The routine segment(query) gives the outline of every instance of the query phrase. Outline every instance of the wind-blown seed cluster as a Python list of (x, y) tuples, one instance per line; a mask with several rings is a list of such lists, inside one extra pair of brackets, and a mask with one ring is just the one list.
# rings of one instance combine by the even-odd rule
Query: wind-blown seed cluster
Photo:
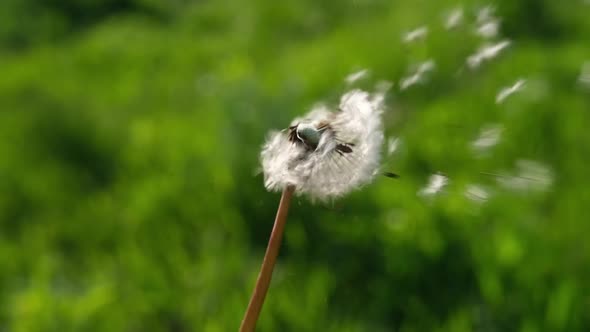
[[(289, 129), (271, 132), (261, 152), (261, 158), (265, 187), (272, 191), (280, 191), (289, 185), (295, 186), (297, 194), (307, 194), (313, 199), (325, 200), (342, 196), (350, 191), (370, 182), (378, 172), (383, 139), (382, 120), (384, 92), (372, 94), (359, 90), (353, 90), (342, 96), (338, 110), (331, 110), (325, 106), (319, 106), (303, 117), (293, 120)], [(300, 137), (309, 132), (310, 127), (312, 133), (320, 133), (316, 144), (306, 144), (306, 140)]]

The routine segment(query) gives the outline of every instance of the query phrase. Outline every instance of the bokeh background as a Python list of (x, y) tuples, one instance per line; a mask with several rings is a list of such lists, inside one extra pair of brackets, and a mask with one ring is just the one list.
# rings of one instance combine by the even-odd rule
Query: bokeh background
[[(398, 147), (384, 158), (384, 169), (401, 174), (399, 181), (384, 177), (340, 200), (314, 205), (302, 196), (293, 202), (274, 279), (259, 324), (259, 331), (590, 331), (589, 165), (590, 161), (590, 66), (590, 5), (587, 0), (411, 1), (371, 0), (318, 1), (64, 0), (1, 0), (0, 11), (0, 331), (236, 331), (248, 302), (272, 225), (279, 194), (264, 191), (258, 161), (260, 148), (269, 130), (286, 127), (292, 118), (306, 113), (316, 102), (337, 103), (339, 96), (355, 86), (373, 91), (381, 80), (394, 83), (387, 95), (386, 137)], [(484, 44), (511, 41), (509, 46), (474, 68), (466, 60)], [(401, 90), (401, 80), (429, 60), (436, 65), (414, 85)], [(501, 102), (496, 102), (498, 92), (523, 78), (525, 85)], [(447, 186), (428, 189), (429, 176), (439, 173), (449, 178)], [(346, 83), (345, 76), (366, 69), (367, 73), (355, 82)]]

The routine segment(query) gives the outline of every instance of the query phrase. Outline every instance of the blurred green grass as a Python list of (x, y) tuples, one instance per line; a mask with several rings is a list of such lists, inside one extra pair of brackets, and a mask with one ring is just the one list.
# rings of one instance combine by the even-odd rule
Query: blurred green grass
[[(348, 88), (342, 79), (351, 72), (367, 67), (371, 76), (359, 84), (371, 87), (381, 79), (396, 83), (387, 100), (386, 134), (403, 140), (400, 148), (385, 163), (403, 177), (398, 181), (383, 179), (330, 205), (312, 205), (303, 197), (294, 202), (279, 263), (259, 324), (259, 331), (586, 331), (590, 326), (590, 253), (586, 239), (590, 227), (585, 218), (590, 195), (586, 171), (590, 161), (590, 113), (590, 92), (577, 82), (582, 65), (590, 56), (588, 6), (582, 1), (500, 1), (493, 3), (502, 22), (502, 35), (514, 42), (505, 53), (474, 71), (465, 68), (465, 60), (482, 42), (473, 32), (475, 11), (488, 3), (464, 1), (465, 24), (450, 32), (443, 29), (443, 15), (459, 4), (453, 1), (392, 2), (388, 1), (199, 1), (109, 0), (65, 1), (5, 0), (0, 6), (0, 247), (0, 331), (236, 331), (254, 283), (279, 197), (264, 190), (258, 170), (258, 152), (268, 130), (283, 127), (318, 101), (334, 102)], [(548, 191), (515, 191), (498, 186), (496, 179), (481, 173), (512, 170), (520, 159), (535, 160), (549, 166), (555, 179)], [(411, 65), (432, 58), (438, 65), (427, 83), (400, 92), (398, 82)], [(476, 158), (470, 146), (483, 126), (496, 122), (504, 127), (502, 139), (486, 156)], [(428, 200), (416, 194), (435, 171), (449, 175), (450, 183), (443, 193)], [(497, 91), (521, 77), (528, 79), (526, 88), (498, 106), (494, 101)], [(464, 196), (469, 184), (483, 185), (491, 194), (485, 203), (472, 202)], [(423, 24), (430, 28), (426, 40), (406, 45), (401, 35)]]

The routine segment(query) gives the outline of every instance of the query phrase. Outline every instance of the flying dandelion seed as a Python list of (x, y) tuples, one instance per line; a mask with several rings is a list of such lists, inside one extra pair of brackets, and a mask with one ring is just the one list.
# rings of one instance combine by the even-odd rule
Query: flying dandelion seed
[(546, 191), (553, 183), (553, 175), (551, 169), (539, 162), (528, 160), (519, 160), (517, 163), (516, 172), (512, 173), (490, 174), (496, 177), (496, 181), (502, 186), (510, 190), (525, 191)]
[(391, 155), (397, 151), (399, 147), (400, 143), (400, 139), (395, 137), (390, 137), (387, 141), (387, 154), (390, 155)]
[(467, 185), (464, 193), (465, 197), (469, 199), (470, 200), (481, 203), (485, 202), (489, 199), (490, 195), (489, 193), (483, 186), (475, 184), (469, 184), (471, 185)]
[(473, 149), (479, 152), (483, 152), (488, 149), (498, 144), (499, 140), (500, 141), (503, 130), (502, 126), (498, 124), (490, 124), (492, 125), (487, 125), (482, 128), (477, 138), (473, 141), (471, 145)]
[(350, 85), (351, 84), (367, 77), (369, 72), (368, 71), (367, 69), (364, 69), (350, 74), (345, 78), (345, 82)]
[(428, 60), (418, 65), (418, 66), (414, 73), (408, 76), (401, 79), (400, 82), (400, 90), (404, 90), (412, 86), (417, 84), (422, 83), (426, 80), (425, 74), (434, 70), (436, 66), (434, 60)]
[(385, 97), (385, 93), (389, 91), (393, 86), (393, 83), (389, 81), (383, 80), (380, 81), (375, 84), (375, 88), (376, 94), (374, 94), (374, 98), (380, 96)]
[(427, 37), (428, 33), (428, 27), (424, 26), (421, 26), (404, 34), (403, 39), (404, 42), (409, 43), (424, 39)]
[(475, 33), (481, 37), (489, 39), (497, 36), (499, 32), (500, 24), (500, 19), (495, 16), (495, 8), (492, 6), (486, 6), (478, 11), (476, 20), (477, 26)]
[(476, 53), (468, 57), (467, 62), (468, 66), (473, 69), (478, 68), (482, 62), (491, 60), (499, 55), (501, 51), (507, 48), (511, 43), (509, 40), (504, 40), (494, 44), (485, 45), (479, 48)]
[(492, 5), (488, 5), (477, 11), (476, 17), (477, 23), (483, 23), (492, 20), (496, 19), (495, 18), (494, 13), (495, 15), (495, 9)]
[(453, 10), (446, 16), (444, 25), (445, 29), (450, 30), (455, 28), (462, 24), (464, 16), (464, 12), (462, 8), (457, 8)]
[(507, 98), (513, 94), (523, 89), (524, 86), (526, 82), (526, 80), (522, 79), (518, 79), (512, 86), (506, 87), (500, 90), (496, 97), (496, 103), (499, 104), (503, 102)]
[(376, 83), (375, 88), (375, 92), (372, 94), (370, 99), (372, 104), (377, 105), (384, 105), (386, 94), (391, 88), (394, 84), (388, 81), (383, 80)]
[(488, 22), (481, 24), (483, 25), (478, 26), (475, 32), (478, 36), (485, 38), (492, 38), (497, 36), (499, 32), (500, 23), (499, 20), (493, 20)]
[(341, 196), (371, 181), (379, 173), (380, 153), (384, 138), (382, 129), (383, 97), (378, 93), (372, 95), (360, 90), (352, 90), (341, 97), (339, 111), (333, 112), (325, 106), (317, 107), (304, 117), (295, 119), (287, 129), (271, 133), (261, 152), (261, 161), (264, 174), (264, 182), (267, 189), (273, 191), (280, 191), (289, 186), (294, 186), (297, 194), (308, 194), (312, 199), (325, 200)]
[(444, 187), (449, 183), (449, 178), (441, 174), (432, 174), (429, 178), (427, 185), (423, 188), (419, 190), (418, 195), (423, 196), (432, 196), (442, 191)]
[(582, 67), (578, 80), (579, 84), (580, 84), (585, 87), (590, 89), (590, 61), (586, 61), (582, 66)]

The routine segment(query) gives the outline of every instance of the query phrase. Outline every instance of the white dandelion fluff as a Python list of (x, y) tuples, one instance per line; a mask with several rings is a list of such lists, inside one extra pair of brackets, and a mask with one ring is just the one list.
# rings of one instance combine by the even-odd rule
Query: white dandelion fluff
[(582, 66), (578, 80), (579, 84), (586, 87), (586, 88), (590, 88), (590, 61), (586, 61)]
[(393, 86), (393, 83), (389, 81), (385, 80), (381, 80), (375, 84), (375, 89), (376, 93), (374, 95), (373, 99), (378, 98), (383, 98), (385, 97), (385, 93), (390, 90)]
[(382, 127), (383, 97), (378, 93), (373, 95), (360, 90), (353, 90), (341, 96), (339, 111), (332, 111), (325, 106), (319, 106), (303, 117), (295, 119), (287, 129), (271, 133), (261, 152), (261, 158), (265, 187), (272, 191), (280, 191), (289, 186), (294, 186), (297, 194), (307, 194), (313, 199), (325, 200), (341, 196), (372, 181), (379, 169), (381, 150), (384, 138)]
[(476, 19), (478, 23), (482, 23), (487, 22), (491, 20), (492, 20), (496, 19), (494, 15), (496, 8), (490, 5), (488, 5), (478, 10)]
[(509, 40), (504, 40), (494, 44), (485, 45), (479, 48), (476, 53), (468, 57), (467, 62), (468, 66), (473, 69), (479, 67), (482, 62), (490, 60), (498, 56), (500, 52), (507, 48), (511, 43)]
[(496, 103), (499, 104), (503, 102), (507, 98), (511, 95), (523, 89), (524, 86), (526, 82), (526, 80), (522, 79), (518, 79), (513, 85), (503, 88), (499, 92), (496, 97)]
[(465, 197), (472, 201), (482, 203), (488, 200), (490, 196), (489, 192), (483, 186), (476, 184), (470, 184), (468, 185), (467, 185), (464, 193)]
[(539, 162), (531, 160), (518, 160), (516, 164), (516, 172), (510, 173), (506, 173), (495, 175), (498, 183), (502, 186), (508, 189), (522, 191), (546, 191), (553, 183), (553, 172), (549, 167)]
[(485, 126), (481, 129), (479, 134), (477, 138), (471, 143), (472, 148), (478, 152), (482, 152), (498, 144), (499, 140), (500, 141), (503, 130), (502, 126), (498, 124), (490, 124)]
[(476, 32), (475, 30), (476, 35), (477, 35), (484, 38), (492, 38), (497, 36), (499, 32), (500, 25), (500, 21), (498, 20), (493, 20), (486, 22), (477, 27)]
[(447, 185), (449, 181), (448, 177), (441, 174), (432, 174), (429, 178), (427, 185), (423, 188), (419, 190), (418, 194), (421, 196), (432, 196), (442, 191), (443, 188)]
[(387, 154), (390, 155), (391, 155), (397, 151), (400, 145), (400, 139), (396, 137), (390, 137), (387, 141)]
[(428, 27), (425, 26), (421, 26), (404, 34), (403, 39), (404, 42), (409, 43), (424, 39), (428, 34)]
[(450, 30), (455, 28), (461, 24), (463, 20), (464, 16), (464, 12), (462, 8), (455, 8), (446, 16), (444, 24), (445, 29)]
[(495, 8), (491, 6), (487, 6), (480, 9), (477, 13), (477, 26), (475, 30), (476, 35), (485, 38), (492, 38), (497, 36), (499, 32), (500, 28), (500, 19), (495, 16)]
[(435, 61), (431, 59), (424, 62), (420, 63), (415, 71), (411, 74), (401, 79), (399, 84), (400, 86), (400, 90), (404, 90), (412, 86), (417, 84), (422, 83), (426, 80), (426, 74), (434, 70), (436, 66)]
[(348, 84), (352, 84), (368, 76), (368, 72), (369, 73), (367, 69), (363, 69), (356, 72), (352, 73), (347, 76), (346, 75), (345, 82)]

